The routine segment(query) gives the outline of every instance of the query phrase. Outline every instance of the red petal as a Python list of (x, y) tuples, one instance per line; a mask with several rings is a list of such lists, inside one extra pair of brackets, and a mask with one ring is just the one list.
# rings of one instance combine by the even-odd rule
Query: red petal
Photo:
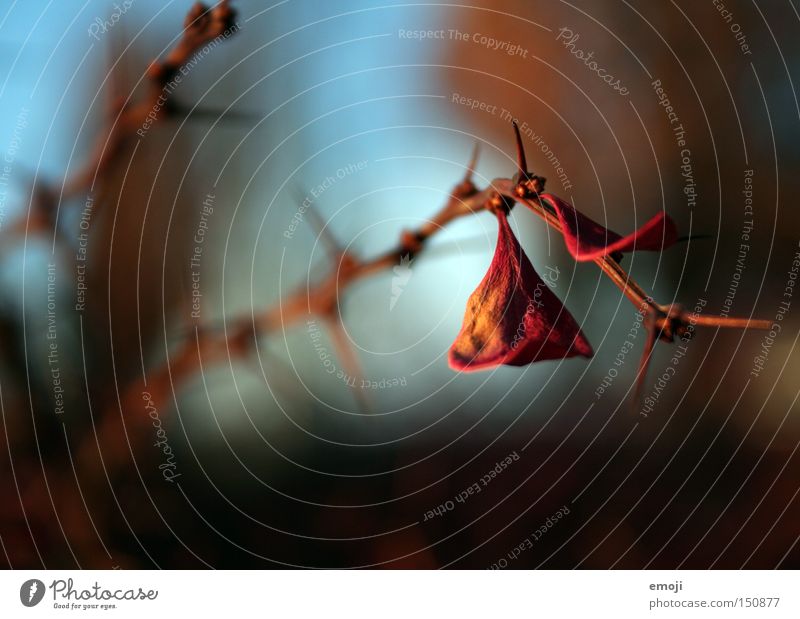
[(498, 214), (499, 230), (495, 254), (486, 276), (469, 298), (461, 331), (449, 351), (449, 365), (456, 370), (473, 371), (502, 364), (513, 365), (525, 365), (535, 361), (566, 358), (579, 355), (592, 357), (592, 349), (573, 317), (534, 269), (515, 237), (505, 215)]
[(563, 229), (562, 233), (568, 250), (577, 261), (589, 261), (608, 254), (638, 250), (650, 250), (659, 251), (674, 244), (678, 237), (676, 225), (669, 216), (661, 212), (651, 219), (640, 228), (627, 236), (623, 237), (609, 230), (577, 211), (572, 205), (552, 194), (540, 194), (540, 198), (552, 207), (556, 212)]

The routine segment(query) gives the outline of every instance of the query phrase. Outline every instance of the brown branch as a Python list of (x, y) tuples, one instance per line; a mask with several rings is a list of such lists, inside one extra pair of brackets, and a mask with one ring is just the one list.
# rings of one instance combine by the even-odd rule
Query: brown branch
[(395, 247), (371, 259), (362, 259), (349, 252), (342, 252), (338, 263), (320, 282), (308, 288), (304, 287), (294, 291), (276, 305), (258, 314), (255, 318), (257, 332), (263, 333), (290, 326), (313, 315), (326, 319), (335, 315), (338, 310), (340, 297), (351, 284), (360, 279), (389, 269), (395, 265), (406, 255), (417, 255), (423, 251), (429, 239), (454, 220), (483, 210), (491, 190), (478, 191), (471, 179), (471, 173), (468, 169), (467, 176), (453, 188), (451, 195), (443, 208), (417, 230), (404, 232)]
[[(499, 208), (510, 209), (516, 201), (523, 203), (555, 230), (562, 232), (561, 224), (553, 209), (538, 199), (546, 180), (527, 171), (524, 150), (516, 123), (513, 123), (517, 146), (518, 170), (513, 179), (495, 179), (485, 190), (478, 190), (472, 178), (478, 152), (476, 148), (463, 180), (453, 188), (449, 199), (440, 211), (416, 231), (403, 233), (399, 242), (395, 247), (372, 259), (363, 260), (347, 252), (340, 253), (338, 265), (317, 284), (294, 292), (276, 306), (267, 309), (256, 316), (250, 333), (257, 335), (293, 325), (310, 315), (316, 315), (327, 320), (341, 320), (338, 312), (340, 296), (357, 280), (392, 267), (405, 255), (416, 255), (423, 251), (429, 238), (456, 219), (486, 210), (493, 211)], [(645, 315), (648, 323), (648, 338), (637, 374), (636, 401), (643, 384), (656, 340), (673, 342), (675, 337), (685, 334), (691, 325), (714, 326), (722, 328), (769, 329), (770, 321), (686, 313), (678, 304), (663, 306), (655, 302), (621, 266), (614, 255), (604, 255), (593, 260), (603, 273), (617, 286), (638, 311)]]
[[(389, 269), (398, 263), (404, 255), (417, 255), (425, 249), (428, 240), (456, 219), (482, 211), (495, 191), (490, 189), (479, 191), (472, 180), (479, 151), (476, 143), (464, 177), (453, 189), (449, 198), (443, 208), (417, 230), (403, 232), (397, 246), (371, 259), (362, 259), (344, 250), (331, 234), (317, 212), (310, 208), (312, 215), (309, 219), (318, 236), (322, 236), (329, 253), (337, 260), (332, 270), (317, 283), (312, 286), (297, 289), (271, 307), (255, 315), (252, 321), (237, 319), (238, 325), (230, 330), (231, 337), (241, 344), (248, 339), (295, 325), (311, 316), (318, 316), (332, 329), (331, 334), (341, 361), (347, 370), (354, 375), (361, 375), (360, 365), (343, 334), (339, 310), (341, 296), (355, 281)], [(224, 338), (224, 332), (215, 334), (213, 329), (206, 329), (203, 334), (204, 339)], [(357, 392), (356, 396), (364, 410), (370, 409), (362, 393)]]
[(236, 32), (235, 11), (231, 8), (229, 0), (223, 0), (210, 9), (199, 1), (192, 6), (185, 20), (183, 33), (179, 41), (162, 60), (154, 60), (147, 72), (147, 92), (143, 100), (137, 103), (126, 102), (122, 97), (115, 97), (111, 105), (110, 116), (114, 119), (110, 126), (97, 142), (87, 163), (76, 173), (64, 180), (63, 192), (65, 197), (74, 197), (93, 189), (96, 179), (104, 179), (126, 147), (138, 136), (143, 137), (150, 128), (172, 112), (172, 95), (182, 70), (202, 47), (216, 40), (225, 40)]

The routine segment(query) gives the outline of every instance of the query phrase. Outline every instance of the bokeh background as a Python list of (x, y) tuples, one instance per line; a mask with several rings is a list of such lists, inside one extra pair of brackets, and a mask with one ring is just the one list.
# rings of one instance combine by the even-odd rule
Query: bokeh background
[[(0, 563), (9, 568), (397, 567), (516, 568), (799, 568), (798, 298), (784, 297), (800, 239), (798, 196), (800, 17), (791, 1), (653, 2), (476, 1), (465, 3), (235, 1), (240, 32), (199, 58), (175, 92), (175, 110), (122, 154), (89, 195), (66, 196), (63, 182), (84, 165), (113, 122), (111, 100), (141, 96), (147, 65), (172, 47), (191, 3), (182, 1), (6, 2), (0, 10), (0, 148), (5, 160), (0, 208), (1, 434)], [(194, 327), (224, 335), (336, 269), (308, 215), (290, 227), (305, 196), (340, 243), (359, 257), (377, 256), (436, 213), (463, 174), (474, 142), (482, 146), (475, 179), (481, 187), (514, 171), (510, 116), (524, 120), (541, 141), (527, 137), (529, 167), (549, 179), (548, 188), (618, 232), (628, 232), (663, 208), (692, 239), (662, 253), (627, 256), (623, 264), (658, 301), (771, 320), (790, 302), (758, 377), (751, 374), (766, 333), (700, 328), (676, 366), (674, 346), (658, 345), (644, 392), (650, 397), (666, 367), (676, 370), (646, 418), (632, 406), (632, 387), (644, 339), (634, 309), (592, 263), (575, 266), (560, 240), (530, 213), (515, 208), (512, 225), (538, 271), (558, 274), (554, 289), (592, 341), (596, 356), (464, 375), (447, 368), (446, 352), (461, 325), (465, 303), (491, 260), (497, 225), (486, 213), (448, 225), (400, 276), (388, 269), (348, 287), (340, 297), (341, 323), (370, 387), (353, 386), (327, 370), (348, 368), (326, 322), (309, 314), (296, 324), (250, 333), (245, 345), (200, 350)], [(659, 79), (686, 134), (681, 148), (653, 85)], [(587, 54), (627, 91), (611, 88), (576, 52)], [(190, 262), (201, 220), (206, 224), (199, 270)], [(198, 271), (201, 318), (192, 317), (192, 270)], [(78, 254), (87, 256), (78, 312)], [(405, 31), (441, 31), (443, 38), (411, 39)], [(483, 110), (454, 102), (454, 94), (485, 103)], [(752, 170), (752, 214), (742, 192)], [(634, 348), (615, 363), (632, 328)], [(486, 486), (480, 480), (511, 455)], [(688, 156), (692, 179), (681, 173)]]

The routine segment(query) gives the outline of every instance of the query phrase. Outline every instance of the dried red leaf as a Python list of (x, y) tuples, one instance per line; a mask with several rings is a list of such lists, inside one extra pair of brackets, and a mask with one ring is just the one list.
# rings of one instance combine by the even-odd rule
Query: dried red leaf
[(604, 227), (578, 211), (569, 203), (552, 194), (542, 192), (539, 196), (542, 201), (553, 208), (562, 226), (562, 232), (568, 250), (577, 261), (590, 261), (602, 256), (638, 250), (648, 250), (659, 251), (672, 245), (677, 241), (678, 235), (676, 226), (672, 219), (662, 211), (634, 232), (624, 237)]
[(592, 349), (573, 317), (534, 269), (515, 237), (504, 213), (498, 213), (498, 239), (494, 257), (487, 273), (468, 301), (462, 328), (449, 352), (449, 364), (453, 369), (461, 371), (474, 371), (502, 364), (511, 365), (525, 365), (535, 361), (566, 358), (579, 355), (592, 357)]

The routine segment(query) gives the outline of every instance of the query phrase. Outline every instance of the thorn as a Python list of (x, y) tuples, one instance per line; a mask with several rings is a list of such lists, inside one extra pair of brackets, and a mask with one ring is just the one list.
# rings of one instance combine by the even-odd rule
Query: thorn
[(652, 356), (655, 344), (660, 335), (660, 330), (655, 320), (653, 320), (652, 316), (648, 316), (645, 320), (650, 323), (646, 326), (648, 327), (647, 336), (637, 372), (636, 383), (632, 404), (632, 408), (635, 412), (639, 405), (647, 373)]
[[(330, 255), (338, 260), (345, 252), (337, 240), (331, 232), (330, 228), (320, 215), (313, 203), (310, 203), (305, 212), (308, 216), (309, 222), (319, 238), (321, 238)], [(295, 185), (294, 189), (295, 197), (299, 205), (303, 205), (307, 198), (300, 186)]]
[(522, 140), (518, 125), (515, 119), (512, 123), (515, 135), (517, 152), (517, 158), (518, 170), (520, 177), (520, 182), (527, 178), (528, 172), (527, 163)]
[(353, 385), (354, 396), (362, 412), (369, 413), (372, 409), (370, 401), (360, 384), (364, 376), (361, 365), (342, 324), (341, 317), (338, 313), (334, 316), (326, 320), (332, 337), (333, 345), (348, 376), (353, 378), (354, 382), (358, 382), (358, 385)]
[(472, 183), (473, 179), (474, 172), (477, 165), (478, 160), (480, 151), (480, 145), (478, 141), (476, 141), (473, 147), (472, 155), (468, 164), (467, 169), (463, 181), (465, 183)]

